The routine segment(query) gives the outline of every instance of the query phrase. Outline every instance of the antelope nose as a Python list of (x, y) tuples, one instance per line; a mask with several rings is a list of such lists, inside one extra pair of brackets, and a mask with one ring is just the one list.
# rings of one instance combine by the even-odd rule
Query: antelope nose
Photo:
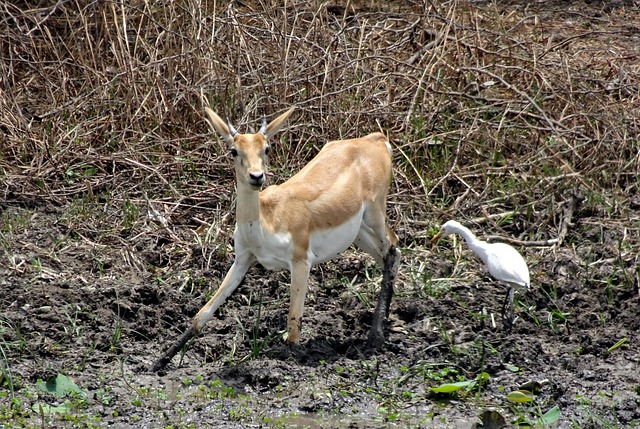
[(249, 174), (250, 180), (252, 183), (257, 184), (261, 184), (264, 182), (264, 178), (265, 178), (264, 172), (250, 172)]

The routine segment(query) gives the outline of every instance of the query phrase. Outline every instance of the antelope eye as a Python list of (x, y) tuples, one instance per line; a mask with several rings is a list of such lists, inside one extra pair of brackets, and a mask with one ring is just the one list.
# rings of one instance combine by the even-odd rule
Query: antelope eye
[(236, 148), (231, 148), (230, 151), (230, 155), (231, 153), (232, 157), (234, 157), (238, 156), (238, 152)]
[(268, 146), (266, 147), (265, 147), (264, 151), (265, 155), (269, 155), (270, 151), (270, 147)]

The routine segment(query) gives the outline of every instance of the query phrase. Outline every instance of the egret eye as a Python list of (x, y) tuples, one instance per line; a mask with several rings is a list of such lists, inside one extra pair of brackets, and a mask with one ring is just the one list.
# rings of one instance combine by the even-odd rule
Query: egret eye
[(231, 148), (230, 151), (230, 153), (234, 158), (238, 156), (238, 152), (236, 148)]
[(264, 153), (264, 154), (268, 156), (270, 152), (270, 148), (268, 145), (266, 148), (265, 146)]

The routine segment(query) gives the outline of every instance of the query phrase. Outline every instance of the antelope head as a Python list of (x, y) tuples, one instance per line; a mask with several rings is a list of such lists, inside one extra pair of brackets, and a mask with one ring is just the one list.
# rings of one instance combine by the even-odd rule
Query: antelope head
[(257, 191), (261, 188), (266, 179), (267, 159), (270, 149), (268, 141), (273, 135), (279, 131), (295, 108), (292, 108), (267, 124), (266, 116), (263, 115), (261, 129), (256, 134), (239, 134), (228, 119), (226, 124), (218, 115), (206, 106), (205, 110), (214, 129), (229, 145), (230, 153), (234, 160), (237, 181), (239, 185), (246, 185)]

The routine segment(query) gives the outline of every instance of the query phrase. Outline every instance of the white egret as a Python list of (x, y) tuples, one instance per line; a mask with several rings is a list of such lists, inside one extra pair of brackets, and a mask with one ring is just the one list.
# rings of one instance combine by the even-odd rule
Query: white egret
[[(463, 237), (471, 250), (483, 261), (492, 277), (499, 281), (508, 285), (509, 289), (503, 302), (502, 311), (502, 317), (504, 325), (506, 331), (510, 331), (514, 316), (513, 301), (515, 289), (530, 288), (530, 277), (528, 267), (524, 259), (516, 249), (506, 243), (488, 243), (479, 239), (467, 228), (454, 220), (449, 220), (441, 226), (440, 231), (432, 238), (431, 243), (435, 243), (440, 238), (456, 233)], [(509, 317), (505, 318), (505, 308), (509, 302)]]

